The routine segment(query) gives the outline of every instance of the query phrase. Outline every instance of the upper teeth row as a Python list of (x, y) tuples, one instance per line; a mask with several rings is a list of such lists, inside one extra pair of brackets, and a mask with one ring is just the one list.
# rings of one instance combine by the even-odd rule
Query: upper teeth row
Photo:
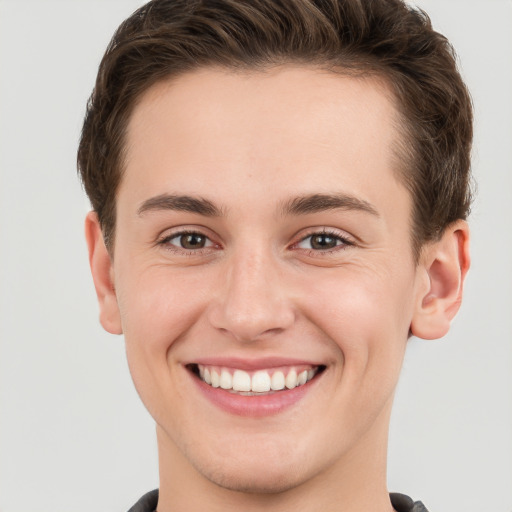
[(286, 374), (281, 370), (273, 372), (271, 376), (268, 371), (262, 370), (255, 372), (252, 376), (245, 371), (237, 369), (232, 372), (224, 368), (220, 369), (207, 368), (202, 365), (198, 365), (200, 377), (205, 382), (213, 387), (219, 387), (226, 390), (231, 390), (245, 392), (267, 392), (273, 390), (277, 391), (285, 388), (292, 389), (311, 380), (316, 373), (317, 369), (304, 370), (299, 373), (293, 368), (289, 370)]

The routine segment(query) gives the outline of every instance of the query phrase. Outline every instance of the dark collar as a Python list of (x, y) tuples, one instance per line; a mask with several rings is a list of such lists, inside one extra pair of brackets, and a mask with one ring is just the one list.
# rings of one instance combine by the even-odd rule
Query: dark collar
[[(391, 493), (390, 496), (391, 503), (396, 512), (428, 512), (424, 505), (420, 502), (415, 502), (409, 497), (405, 495), (397, 493)], [(127, 512), (153, 512), (156, 510), (158, 499), (158, 489), (149, 492), (140, 498), (140, 500)]]

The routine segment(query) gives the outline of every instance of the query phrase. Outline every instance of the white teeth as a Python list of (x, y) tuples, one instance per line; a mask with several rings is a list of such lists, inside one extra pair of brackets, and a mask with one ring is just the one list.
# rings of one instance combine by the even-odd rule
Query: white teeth
[(252, 392), (266, 392), (270, 391), (271, 387), (271, 379), (267, 371), (258, 371), (253, 375), (252, 380)]
[(220, 385), (220, 378), (218, 373), (214, 370), (212, 370), (211, 373), (211, 384), (214, 388), (218, 388)]
[(284, 375), (282, 371), (276, 371), (272, 376), (271, 382), (271, 386), (270, 386), (272, 390), (280, 390), (284, 389), (285, 385), (285, 379)]
[(297, 385), (297, 374), (295, 370), (291, 370), (286, 377), (285, 384), (288, 389), (292, 389), (296, 387)]
[(247, 372), (240, 370), (235, 370), (232, 381), (232, 386), (233, 390), (238, 391), (251, 391), (251, 376)]
[(221, 372), (220, 381), (220, 387), (225, 390), (232, 389), (233, 385), (233, 380), (231, 375), (228, 370), (223, 369)]
[(297, 380), (297, 385), (302, 385), (306, 383), (307, 381), (308, 374), (307, 370), (305, 370), (299, 374)]
[(225, 390), (232, 390), (236, 392), (249, 393), (267, 393), (271, 391), (280, 391), (286, 388), (291, 390), (298, 386), (306, 384), (310, 380), (316, 375), (318, 368), (312, 368), (308, 370), (304, 370), (297, 374), (297, 370), (293, 367), (289, 369), (287, 374), (281, 370), (260, 370), (251, 375), (244, 370), (223, 368), (215, 368), (198, 365), (198, 370), (201, 380), (215, 388), (221, 388)]

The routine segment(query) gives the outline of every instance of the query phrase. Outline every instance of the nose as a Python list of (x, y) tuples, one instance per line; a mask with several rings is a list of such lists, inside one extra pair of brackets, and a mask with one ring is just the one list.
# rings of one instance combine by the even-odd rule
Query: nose
[(220, 287), (218, 296), (210, 303), (209, 314), (210, 323), (217, 329), (229, 334), (238, 341), (249, 342), (280, 333), (292, 325), (295, 319), (295, 314), (291, 297), (283, 278), (283, 271), (273, 256), (262, 251), (232, 257), (227, 264), (227, 271), (223, 279), (223, 283)]

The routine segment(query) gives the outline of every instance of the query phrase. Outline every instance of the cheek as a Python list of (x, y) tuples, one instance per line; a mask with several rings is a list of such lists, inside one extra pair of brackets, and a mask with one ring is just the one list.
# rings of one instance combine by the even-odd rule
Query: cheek
[[(172, 347), (177, 346), (182, 338), (197, 322), (205, 308), (205, 299), (208, 294), (201, 288), (201, 280), (171, 271), (164, 267), (154, 267), (138, 273), (132, 272), (133, 276), (138, 275), (137, 279), (125, 279), (119, 281), (124, 284), (117, 292), (125, 342), (127, 359), (133, 382), (142, 401), (158, 423), (168, 416), (168, 408), (174, 410), (181, 404), (180, 399), (184, 394), (178, 366), (169, 364), (168, 358)], [(174, 421), (171, 417), (168, 421)]]
[(200, 314), (204, 305), (205, 291), (202, 287), (204, 283), (200, 276), (187, 275), (187, 273), (172, 272), (162, 266), (150, 268), (139, 274), (137, 279), (123, 280), (124, 287), (118, 291), (118, 299), (123, 325), (123, 331), (128, 343), (141, 343), (147, 348), (153, 350), (167, 349), (180, 334), (189, 327)]
[(381, 273), (364, 269), (340, 269), (322, 279), (311, 280), (308, 287), (310, 291), (310, 301), (307, 307), (311, 320), (337, 345), (343, 360), (343, 371), (346, 378), (360, 379), (379, 374), (381, 379), (383, 373), (393, 375), (398, 374), (408, 336), (412, 313), (413, 278), (403, 277), (397, 280), (391, 273)]
[(204, 309), (206, 293), (201, 288), (201, 279), (173, 272), (164, 267), (152, 267), (142, 272), (130, 274), (139, 277), (118, 280), (123, 283), (122, 288), (116, 290), (117, 294), (128, 360), (135, 383), (142, 378), (156, 381), (159, 378), (168, 378), (169, 368), (166, 360), (169, 350), (197, 321)]

